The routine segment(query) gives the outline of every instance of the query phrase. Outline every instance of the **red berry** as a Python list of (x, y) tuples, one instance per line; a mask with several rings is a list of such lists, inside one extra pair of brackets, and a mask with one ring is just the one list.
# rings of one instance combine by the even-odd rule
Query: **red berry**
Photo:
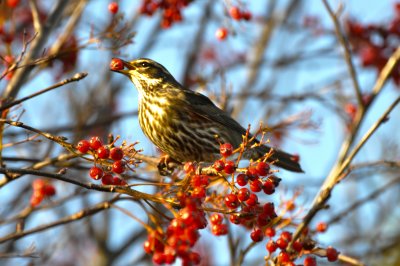
[(217, 29), (216, 33), (215, 34), (216, 38), (219, 40), (225, 40), (228, 34), (228, 30), (227, 29), (222, 27), (222, 28)]
[(125, 170), (125, 163), (123, 161), (119, 160), (120, 161), (115, 161), (112, 166), (112, 171), (115, 173), (120, 174), (124, 172)]
[(190, 181), (190, 183), (194, 188), (199, 187), (203, 187), (207, 186), (210, 182), (209, 176), (205, 175), (194, 175)]
[(285, 250), (286, 249), (288, 245), (288, 241), (287, 241), (284, 239), (280, 237), (280, 239), (279, 237), (276, 241), (277, 246), (282, 250)]
[(201, 185), (201, 176), (199, 175), (195, 175), (191, 178), (190, 183), (193, 187), (200, 187)]
[(269, 223), (270, 219), (271, 218), (267, 215), (263, 213), (259, 213), (261, 214), (258, 214), (257, 219), (257, 224), (259, 227), (263, 227), (267, 225)]
[(241, 219), (240, 219), (239, 215), (235, 214), (231, 214), (229, 217), (230, 222), (237, 225), (241, 223)]
[(255, 192), (259, 192), (263, 189), (263, 185), (261, 181), (258, 179), (255, 180), (250, 182), (250, 187), (251, 191)]
[(240, 186), (246, 186), (248, 182), (248, 176), (244, 174), (239, 174), (236, 178), (236, 183)]
[(42, 179), (35, 179), (32, 183), (32, 187), (34, 191), (42, 191), (42, 190), (46, 184), (46, 182)]
[(315, 266), (317, 265), (316, 261), (314, 257), (306, 257), (304, 260), (304, 266)]
[(210, 177), (206, 175), (201, 175), (201, 185), (206, 186), (208, 186), (210, 182)]
[(101, 139), (97, 136), (95, 136), (91, 138), (89, 142), (90, 143), (90, 147), (94, 150), (97, 150), (99, 148), (103, 145)]
[(240, 20), (242, 17), (242, 13), (240, 9), (236, 6), (232, 6), (229, 10), (229, 15), (235, 20)]
[(186, 162), (184, 165), (183, 170), (184, 168), (185, 173), (188, 173), (195, 172), (196, 168), (195, 164), (192, 162)]
[(195, 198), (204, 199), (206, 196), (206, 189), (203, 187), (195, 187), (192, 192), (191, 195), (191, 196)]
[(287, 231), (283, 231), (280, 236), (280, 238), (281, 238), (287, 241), (288, 242), (290, 242), (292, 239), (292, 235), (291, 233)]
[(176, 253), (175, 249), (169, 246), (165, 246), (164, 250), (165, 260), (165, 264), (173, 264), (175, 262), (176, 258)]
[(258, 173), (255, 167), (249, 167), (247, 172), (245, 173), (249, 176), (249, 180), (252, 181), (253, 181), (259, 178), (258, 175)]
[(96, 180), (97, 180), (103, 177), (103, 170), (101, 168), (97, 167), (92, 167), (89, 172), (90, 177)]
[(319, 222), (316, 227), (316, 231), (318, 232), (322, 232), (321, 233), (326, 231), (327, 229), (327, 224), (324, 222)]
[(270, 168), (269, 164), (268, 164), (265, 162), (259, 162), (256, 167), (256, 172), (257, 170), (258, 175), (263, 176), (265, 176), (269, 174)]
[(108, 9), (110, 13), (115, 14), (117, 13), (119, 8), (118, 3), (114, 2), (112, 2), (108, 5)]
[(223, 160), (218, 160), (214, 162), (213, 167), (216, 171), (220, 172), (224, 170), (225, 164)]
[(380, 48), (377, 47), (372, 45), (368, 45), (364, 47), (363, 47), (360, 53), (361, 61), (363, 67), (365, 67), (373, 65), (377, 63), (380, 58), (380, 52), (381, 52)]
[(112, 185), (113, 183), (113, 176), (110, 174), (105, 174), (102, 178), (102, 184), (105, 185)]
[(263, 237), (263, 235), (262, 230), (257, 228), (258, 229), (253, 230), (250, 235), (251, 239), (255, 242), (259, 242), (262, 241)]
[(275, 188), (278, 187), (281, 180), (282, 179), (274, 175), (272, 175), (268, 177), (268, 181), (269, 180), (274, 184)]
[(351, 103), (347, 103), (345, 106), (345, 111), (352, 120), (354, 120), (355, 116), (357, 112), (357, 106), (355, 104)]
[(284, 204), (286, 205), (286, 209), (289, 211), (291, 211), (295, 210), (296, 206), (293, 200), (289, 200)]
[(226, 235), (228, 233), (228, 229), (226, 224), (215, 224), (217, 225), (213, 225), (211, 229), (212, 233), (213, 234), (217, 236), (224, 235)]
[(8, 7), (13, 8), (14, 8), (19, 5), (20, 1), (21, 0), (7, 0), (6, 4), (7, 4)]
[(293, 244), (293, 249), (297, 252), (301, 252), (301, 251), (303, 248), (303, 244), (299, 241), (295, 241)]
[(165, 257), (164, 253), (160, 252), (155, 252), (153, 255), (152, 259), (155, 264), (159, 264), (160, 265), (165, 263)]
[(276, 217), (276, 215), (274, 205), (272, 202), (267, 202), (269, 203), (265, 203), (263, 207), (263, 213), (267, 214), (268, 216), (272, 218)]
[(227, 157), (231, 156), (233, 152), (233, 146), (229, 143), (224, 143), (226, 144), (221, 144), (220, 147), (220, 154), (224, 157), (226, 158)]
[(122, 60), (118, 58), (113, 58), (111, 61), (109, 66), (111, 70), (123, 70), (124, 68), (124, 64)]
[(85, 140), (82, 140), (78, 142), (77, 147), (76, 147), (78, 151), (82, 153), (86, 153), (88, 152), (90, 148), (90, 144), (89, 141)]
[(283, 263), (281, 264), (286, 263), (291, 261), (290, 259), (290, 255), (286, 252), (283, 251), (279, 253), (278, 258), (278, 262)]
[(337, 260), (339, 255), (339, 253), (336, 249), (332, 247), (328, 247), (326, 250), (326, 254), (328, 261), (333, 262)]
[(239, 202), (237, 197), (236, 195), (231, 193), (231, 194), (226, 195), (225, 198), (225, 203), (227, 207), (231, 209), (235, 209), (239, 206)]
[(110, 152), (107, 146), (102, 146), (97, 149), (97, 154), (98, 158), (103, 159), (107, 159), (109, 156)]
[(43, 188), (43, 195), (46, 196), (54, 196), (56, 194), (56, 190), (54, 186), (51, 184), (46, 184)]
[(238, 196), (239, 201), (245, 201), (249, 199), (250, 195), (250, 191), (246, 188), (243, 188), (239, 189), (239, 190), (237, 194), (237, 198)]
[(242, 11), (242, 16), (244, 20), (248, 21), (251, 20), (252, 16), (252, 13), (248, 11), (244, 11), (243, 13)]
[(274, 193), (275, 191), (275, 186), (272, 181), (268, 179), (268, 180), (265, 181), (262, 185), (262, 190), (263, 190), (265, 194), (270, 195)]
[(164, 246), (163, 242), (161, 242), (162, 237), (160, 233), (155, 231), (152, 231), (148, 236), (148, 240), (153, 251), (160, 251), (160, 252), (164, 250)]
[(276, 243), (271, 239), (272, 240), (269, 240), (266, 246), (266, 250), (267, 249), (269, 253), (273, 253), (278, 247)]
[(112, 185), (113, 183), (113, 185), (122, 186), (127, 185), (126, 181), (118, 177), (113, 177)]
[(195, 265), (196, 265), (200, 264), (201, 260), (201, 258), (200, 254), (195, 252), (191, 252), (190, 254), (189, 252), (189, 258), (190, 262), (194, 264)]
[(235, 172), (235, 163), (232, 161), (226, 161), (225, 164), (224, 168), (224, 172), (227, 174), (231, 174)]
[(246, 204), (249, 206), (256, 206), (254, 205), (258, 204), (258, 198), (256, 194), (250, 194), (249, 198), (250, 199), (246, 200)]
[(143, 245), (143, 248), (146, 253), (151, 254), (153, 252), (152, 247), (150, 241), (146, 240)]
[(265, 235), (271, 238), (275, 236), (276, 232), (274, 228), (270, 227), (267, 227), (265, 230)]
[(223, 220), (224, 219), (222, 214), (216, 213), (214, 213), (214, 214), (210, 216), (210, 222), (213, 224), (221, 224)]
[(113, 147), (110, 151), (110, 158), (115, 161), (118, 161), (122, 159), (124, 155), (123, 150), (121, 148), (117, 147)]

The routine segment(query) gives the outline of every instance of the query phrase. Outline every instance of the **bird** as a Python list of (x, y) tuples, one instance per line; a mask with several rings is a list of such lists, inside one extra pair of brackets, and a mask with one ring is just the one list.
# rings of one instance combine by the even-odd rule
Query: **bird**
[[(180, 163), (192, 161), (197, 162), (211, 163), (221, 157), (219, 153), (221, 143), (230, 143), (234, 148), (238, 148), (243, 141), (243, 137), (246, 133), (246, 129), (242, 126), (227, 113), (215, 105), (207, 96), (187, 88), (180, 84), (163, 65), (147, 58), (140, 58), (129, 62), (118, 58), (112, 58), (109, 68), (113, 71), (127, 76), (138, 90), (138, 117), (140, 126), (143, 132), (155, 145), (172, 159)], [(244, 158), (256, 160), (268, 153), (273, 154), (266, 159), (274, 165), (293, 172), (304, 172), (294, 155), (260, 144), (255, 137), (252, 144), (259, 143), (244, 153)]]

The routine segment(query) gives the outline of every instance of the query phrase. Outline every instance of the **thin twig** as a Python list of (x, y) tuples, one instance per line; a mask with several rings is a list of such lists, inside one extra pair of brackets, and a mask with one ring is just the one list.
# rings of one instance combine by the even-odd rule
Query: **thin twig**
[(391, 56), (381, 71), (375, 84), (372, 90), (373, 95), (377, 95), (382, 89), (385, 84), (388, 80), (394, 69), (398, 64), (400, 60), (400, 45)]
[(2, 111), (11, 107), (19, 104), (25, 101), (33, 98), (42, 94), (65, 85), (69, 83), (75, 82), (85, 78), (88, 74), (89, 73), (84, 72), (80, 72), (82, 73), (76, 73), (73, 77), (66, 79), (63, 80), (49, 87), (39, 91), (27, 96), (17, 100), (11, 102), (4, 105), (0, 107), (0, 111)]
[(91, 208), (85, 209), (66, 217), (52, 223), (44, 224), (34, 228), (20, 232), (13, 233), (1, 238), (0, 239), (0, 244), (10, 240), (16, 240), (25, 236), (40, 232), (55, 227), (76, 221), (86, 217), (91, 216), (99, 212), (110, 208), (113, 203), (120, 199), (117, 195), (116, 197), (108, 201), (100, 203)]
[(354, 64), (352, 60), (351, 50), (349, 46), (349, 44), (346, 40), (343, 32), (342, 32), (340, 24), (337, 16), (333, 11), (330, 6), (327, 0), (322, 0), (324, 5), (330, 16), (334, 24), (335, 30), (336, 35), (339, 41), (339, 42), (343, 48), (343, 55), (347, 65), (356, 95), (359, 109), (363, 110), (365, 106), (363, 102), (361, 89), (359, 83), (357, 79), (357, 75)]
[(388, 120), (388, 116), (390, 113), (396, 106), (400, 101), (400, 97), (398, 97), (389, 107), (384, 113), (375, 123), (365, 134), (357, 145), (347, 157), (345, 161), (344, 161), (336, 174), (341, 175), (346, 168), (348, 167), (355, 156), (364, 145), (366, 142), (373, 134), (379, 127), (380, 125), (384, 123)]
[[(38, 33), (38, 35), (33, 42), (29, 51), (22, 61), (22, 65), (25, 65), (33, 59), (38, 57), (43, 51), (43, 47), (47, 42), (49, 36), (53, 30), (58, 24), (62, 17), (62, 13), (67, 6), (71, 5), (70, 1), (58, 1), (52, 13), (48, 17), (46, 21), (42, 26), (42, 31)], [(31, 67), (25, 67), (27, 68), (22, 68), (15, 72), (14, 76), (7, 85), (3, 97), (7, 100), (13, 99), (17, 96), (20, 89), (27, 79), (32, 69)]]
[[(360, 266), (364, 266), (365, 264), (354, 258), (343, 254), (339, 254), (338, 259), (338, 261), (345, 263), (346, 263), (346, 265)], [(322, 257), (326, 257), (327, 256), (327, 252), (326, 249), (320, 248), (316, 248), (312, 250), (312, 254)]]
[(325, 204), (328, 200), (330, 198), (331, 192), (335, 186), (342, 177), (343, 172), (348, 168), (351, 162), (355, 156), (365, 143), (382, 124), (387, 121), (388, 116), (400, 101), (400, 96), (391, 104), (380, 118), (371, 127), (364, 135), (356, 146), (351, 152), (342, 164), (338, 165), (338, 168), (328, 176), (321, 188), (312, 205), (309, 211), (302, 221), (298, 226), (293, 236), (292, 243), (298, 238), (303, 230), (307, 226), (318, 211), (324, 208)]
[(75, 180), (71, 178), (67, 177), (63, 174), (40, 171), (29, 169), (10, 168), (6, 168), (0, 167), (0, 173), (11, 175), (16, 174), (21, 175), (29, 175), (46, 177), (55, 179), (69, 183), (88, 189), (99, 191), (114, 193), (118, 193), (127, 195), (131, 196), (135, 200), (142, 200), (144, 199), (159, 203), (165, 203), (169, 204), (174, 207), (179, 207), (179, 204), (171, 200), (160, 197), (156, 195), (149, 194), (135, 190), (134, 190), (128, 186), (116, 186), (110, 185), (106, 186), (89, 183), (83, 183)]
[(400, 182), (400, 176), (398, 177), (393, 179), (389, 182), (380, 188), (371, 193), (367, 196), (361, 199), (356, 201), (345, 209), (334, 216), (328, 221), (327, 222), (328, 226), (339, 221), (348, 214), (364, 204), (377, 197), (380, 196), (386, 191), (392, 187), (393, 189), (395, 184)]

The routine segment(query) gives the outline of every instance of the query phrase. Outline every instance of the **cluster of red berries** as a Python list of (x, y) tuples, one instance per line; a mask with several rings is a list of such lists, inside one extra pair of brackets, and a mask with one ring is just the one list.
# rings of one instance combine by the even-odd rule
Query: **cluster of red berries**
[[(310, 251), (314, 248), (314, 244), (305, 242), (304, 243), (297, 239), (292, 245), (292, 251), (290, 254), (287, 250), (288, 245), (292, 239), (292, 233), (285, 231), (281, 232), (278, 238), (277, 237), (274, 241), (273, 237), (275, 237), (276, 233), (275, 229), (271, 227), (267, 227), (265, 230), (265, 235), (271, 239), (267, 242), (266, 247), (267, 251), (271, 254), (279, 249), (281, 250), (277, 256), (277, 260), (280, 264), (289, 266), (291, 265), (295, 266), (293, 261), (298, 257), (302, 255), (302, 250)], [(339, 253), (335, 248), (329, 247), (326, 250), (326, 257), (328, 261), (332, 262), (337, 261)], [(316, 258), (309, 256), (304, 259), (303, 266), (317, 266)]]
[[(0, 42), (2, 41), (5, 45), (5, 51), (0, 50), (0, 54), (5, 59), (0, 62), (6, 66), (6, 71), (15, 61), (11, 55), (13, 46), (23, 45), (23, 41), (32, 38), (35, 32), (32, 13), (26, 1), (23, 3), (18, 0), (9, 0), (5, 1), (6, 6), (10, 8), (6, 17), (10, 22), (5, 22), (0, 25)], [(78, 43), (75, 37), (72, 35), (65, 41), (60, 49), (59, 55), (50, 63), (46, 66), (51, 67), (55, 61), (60, 62), (60, 68), (55, 69), (59, 72), (54, 75), (55, 79), (59, 79), (62, 75), (71, 71), (76, 65), (78, 57)], [(40, 21), (45, 21), (47, 16), (47, 15), (43, 8), (39, 5), (38, 8), (38, 13)], [(9, 72), (5, 78), (10, 79), (13, 73)], [(15, 29), (24, 29), (26, 35), (21, 32)]]
[[(241, 188), (226, 195), (224, 198), (225, 206), (233, 210), (241, 206), (242, 208), (241, 215), (235, 214), (230, 215), (230, 221), (235, 224), (241, 224), (247, 227), (251, 227), (256, 226), (261, 227), (267, 225), (270, 220), (276, 216), (273, 203), (270, 202), (261, 207), (256, 193), (262, 192), (268, 195), (275, 193), (275, 188), (279, 185), (280, 179), (270, 173), (270, 165), (262, 161), (256, 163), (248, 168), (246, 173), (241, 173), (236, 176), (236, 184)], [(233, 147), (230, 143), (220, 144), (220, 153), (223, 158), (214, 162), (213, 167), (219, 172), (224, 172), (227, 174), (234, 174), (236, 169), (235, 162), (226, 159), (233, 154)], [(253, 232), (254, 236), (258, 234)], [(253, 238), (258, 240), (258, 237)]]
[(186, 7), (192, 0), (143, 0), (140, 10), (141, 13), (151, 16), (158, 10), (162, 10), (163, 14), (163, 18), (161, 24), (162, 28), (169, 28), (174, 22), (178, 22), (182, 20), (182, 16), (181, 12), (182, 8)]
[(272, 239), (276, 234), (275, 228), (269, 227), (265, 228), (265, 235), (271, 239), (267, 242), (266, 247), (267, 251), (271, 254), (275, 252), (279, 248), (281, 251), (277, 257), (278, 262), (282, 264), (291, 265), (288, 263), (293, 263), (292, 261), (304, 248), (308, 250), (314, 246), (307, 247), (307, 246), (303, 247), (303, 243), (298, 240), (295, 241), (292, 246), (293, 250), (296, 254), (292, 254), (295, 256), (291, 256), (286, 250), (289, 244), (292, 239), (292, 235), (289, 231), (285, 231), (281, 232), (280, 236), (275, 240)]
[(31, 197), (30, 202), (31, 206), (34, 207), (38, 206), (43, 200), (46, 197), (54, 196), (56, 193), (55, 187), (50, 183), (42, 179), (37, 179), (32, 182), (33, 193)]
[(232, 6), (229, 10), (229, 14), (232, 19), (237, 20), (244, 20), (248, 21), (251, 20), (252, 16), (252, 14), (248, 11), (244, 11), (240, 9), (240, 8), (236, 6)]
[[(234, 20), (238, 20), (236, 21), (243, 20), (247, 21), (251, 20), (252, 16), (251, 12), (242, 10), (237, 6), (231, 6), (229, 10), (228, 9), (229, 16)], [(225, 27), (219, 27), (215, 33), (215, 37), (219, 40), (225, 40), (228, 36), (228, 29)]]
[(123, 150), (119, 147), (109, 147), (112, 145), (103, 145), (101, 139), (97, 136), (92, 136), (89, 141), (87, 140), (82, 140), (77, 143), (76, 149), (80, 152), (84, 154), (91, 152), (94, 157), (95, 162), (102, 160), (111, 159), (113, 162), (111, 168), (107, 167), (105, 170), (97, 166), (92, 167), (89, 172), (90, 177), (96, 180), (101, 179), (103, 185), (127, 185), (126, 181), (116, 176), (113, 177), (111, 172), (118, 174), (122, 174), (126, 168), (126, 163), (122, 160), (124, 156)]
[(225, 224), (223, 223), (224, 219), (223, 215), (218, 213), (215, 213), (210, 216), (210, 222), (212, 226), (211, 229), (212, 234), (218, 236), (225, 235), (228, 233), (228, 229), (227, 224)]
[(192, 198), (185, 194), (179, 197), (182, 206), (184, 206), (179, 212), (176, 218), (170, 222), (165, 233), (157, 231), (151, 232), (144, 244), (145, 253), (152, 254), (153, 262), (156, 264), (173, 264), (177, 258), (182, 258), (182, 265), (196, 265), (200, 263), (201, 255), (191, 250), (195, 244), (196, 244), (200, 236), (199, 231), (207, 226), (207, 222), (204, 211), (200, 209), (201, 201), (198, 199)]
[[(362, 24), (350, 19), (346, 21), (347, 30), (350, 42), (354, 51), (360, 57), (362, 66), (375, 68), (378, 72), (381, 71), (390, 56), (396, 49), (400, 40), (400, 3), (395, 3), (394, 7), (395, 11), (395, 16), (389, 23), (385, 23), (385, 25), (377, 25), (373, 24), (367, 25)], [(400, 86), (400, 65), (398, 65), (392, 73), (392, 79), (396, 85)]]

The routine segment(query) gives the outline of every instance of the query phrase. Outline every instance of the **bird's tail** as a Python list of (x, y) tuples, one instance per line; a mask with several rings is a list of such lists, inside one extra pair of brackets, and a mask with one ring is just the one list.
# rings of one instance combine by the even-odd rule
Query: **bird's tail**
[(293, 172), (304, 172), (296, 159), (296, 156), (290, 154), (267, 146), (263, 145), (264, 146), (260, 146), (256, 147), (252, 153), (251, 158), (254, 160), (258, 159), (271, 151), (271, 149), (272, 149), (272, 153), (270, 157), (268, 158), (268, 162), (274, 162), (274, 165)]

